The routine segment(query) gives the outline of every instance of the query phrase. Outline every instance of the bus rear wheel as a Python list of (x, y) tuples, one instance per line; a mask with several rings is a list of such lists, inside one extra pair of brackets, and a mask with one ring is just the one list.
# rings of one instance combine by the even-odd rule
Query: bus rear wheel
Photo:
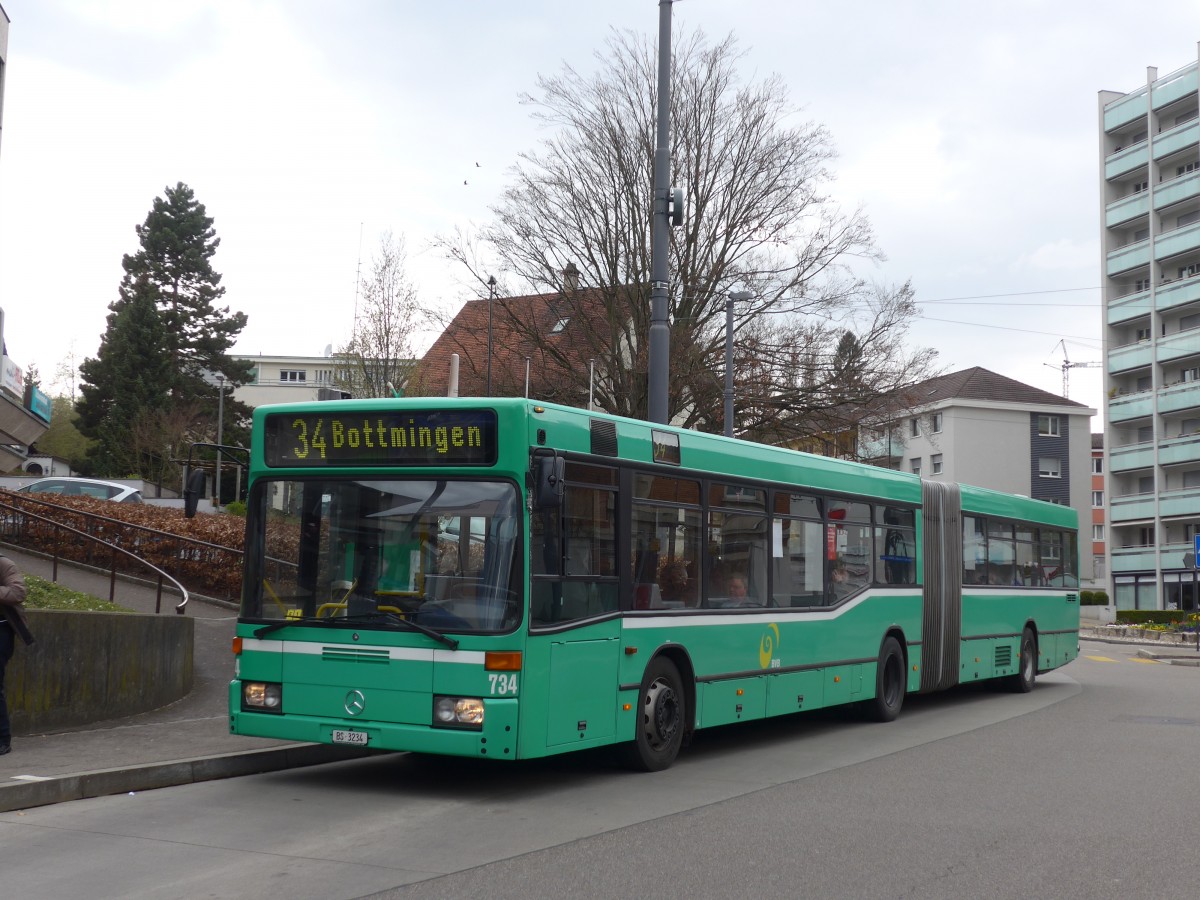
[(905, 666), (903, 654), (899, 642), (890, 636), (883, 642), (877, 667), (876, 686), (875, 696), (868, 709), (872, 719), (879, 722), (890, 722), (897, 718), (903, 705), (906, 691)]
[(638, 717), (635, 740), (619, 748), (622, 762), (630, 768), (641, 771), (658, 771), (668, 768), (678, 755), (686, 728), (687, 701), (677, 667), (668, 658), (660, 657), (651, 662), (644, 675), (638, 701)]
[(1018, 668), (1017, 673), (1004, 679), (1003, 684), (1009, 690), (1016, 693), (1028, 693), (1033, 689), (1036, 679), (1036, 662), (1037, 658), (1035, 638), (1031, 629), (1026, 628), (1023, 633), (1020, 645)]

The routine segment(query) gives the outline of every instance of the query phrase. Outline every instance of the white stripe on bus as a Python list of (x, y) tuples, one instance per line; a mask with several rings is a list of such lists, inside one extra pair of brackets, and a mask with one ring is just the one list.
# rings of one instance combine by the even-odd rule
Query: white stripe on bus
[[(761, 609), (761, 612), (732, 614), (680, 615), (674, 611), (660, 615), (642, 616), (625, 616), (622, 627), (627, 630), (687, 626), (691, 627), (724, 626), (736, 624), (758, 624), (786, 620), (794, 622), (827, 621), (836, 619), (870, 599), (881, 599), (891, 597), (912, 597), (920, 601), (923, 595), (910, 589), (892, 589), (870, 590), (856, 596), (849, 603), (828, 609), (817, 607), (777, 607), (763, 608), (749, 607), (745, 609)], [(1022, 598), (1063, 600), (1063, 593), (1041, 591), (1035, 592), (1019, 591)], [(992, 592), (984, 592), (975, 596), (990, 597)]]
[(360, 650), (387, 652), (388, 660), (483, 665), (485, 656), (484, 651), (464, 651), (418, 648), (393, 647), (367, 644), (339, 644), (329, 645), (318, 642), (244, 639), (243, 652), (280, 653), (284, 652), (322, 656), (327, 649), (336, 653), (353, 653)]

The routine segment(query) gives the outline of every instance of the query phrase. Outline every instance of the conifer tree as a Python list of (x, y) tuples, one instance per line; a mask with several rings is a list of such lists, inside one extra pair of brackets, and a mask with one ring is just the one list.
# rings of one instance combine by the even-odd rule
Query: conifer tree
[[(162, 483), (176, 480), (179, 468), (171, 461), (186, 454), (189, 442), (215, 439), (218, 372), (233, 388), (250, 380), (250, 365), (232, 360), (227, 353), (248, 320), (244, 313), (214, 307), (225, 292), (211, 262), (219, 243), (212, 221), (187, 185), (180, 183), (155, 200), (144, 224), (136, 227), (141, 249), (123, 259), (124, 274), (97, 357), (83, 361), (81, 375), (78, 428), (95, 441), (88, 455), (91, 474), (114, 477), (137, 475)], [(249, 409), (227, 397), (225, 434), (236, 440)]]

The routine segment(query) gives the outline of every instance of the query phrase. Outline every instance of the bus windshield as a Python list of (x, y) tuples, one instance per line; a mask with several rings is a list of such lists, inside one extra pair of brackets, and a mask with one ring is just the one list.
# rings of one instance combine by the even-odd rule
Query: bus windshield
[(254, 485), (248, 505), (246, 565), (241, 614), (246, 619), (338, 625), (340, 620), (357, 627), (390, 627), (398, 618), (442, 632), (497, 632), (511, 630), (519, 623), (522, 609), (519, 526), (521, 509), (516, 486), (508, 482), (426, 477), (422, 479), (262, 479)]

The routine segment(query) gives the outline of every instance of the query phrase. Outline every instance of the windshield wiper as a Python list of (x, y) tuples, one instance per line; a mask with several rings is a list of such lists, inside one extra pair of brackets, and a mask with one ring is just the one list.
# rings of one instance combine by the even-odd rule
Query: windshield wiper
[(374, 611), (334, 618), (321, 618), (313, 616), (282, 620), (260, 627), (253, 632), (254, 636), (260, 640), (274, 631), (293, 625), (309, 625), (318, 624), (324, 626), (342, 624), (381, 622), (399, 626), (407, 626), (444, 644), (454, 651), (458, 648), (459, 641), (429, 627), (387, 611)]
[(365, 622), (380, 621), (399, 626), (407, 626), (446, 645), (453, 650), (458, 649), (459, 641), (429, 627), (387, 611), (374, 611), (347, 616), (334, 620), (339, 622), (356, 621)]
[(262, 639), (265, 635), (288, 626), (299, 624), (327, 624), (332, 620), (313, 616), (306, 616), (308, 617), (284, 619), (256, 629), (253, 633), (255, 638)]

